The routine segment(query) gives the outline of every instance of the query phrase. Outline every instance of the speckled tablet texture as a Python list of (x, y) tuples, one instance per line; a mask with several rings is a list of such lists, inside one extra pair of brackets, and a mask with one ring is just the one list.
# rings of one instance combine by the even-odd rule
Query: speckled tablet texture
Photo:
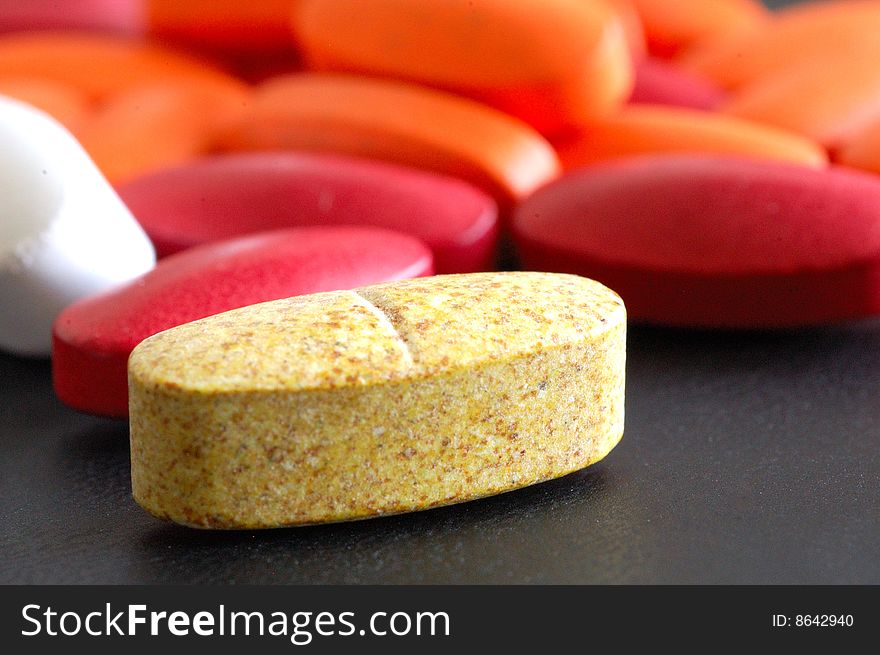
[(597, 282), (571, 275), (519, 272), (442, 276), (304, 296), (255, 305), (186, 324), (151, 337), (135, 349), (129, 363), (132, 481), (135, 500), (156, 516), (203, 528), (259, 528), (347, 520), (424, 509), (507, 491), (569, 473), (602, 459), (623, 436), (626, 311), (618, 296)]

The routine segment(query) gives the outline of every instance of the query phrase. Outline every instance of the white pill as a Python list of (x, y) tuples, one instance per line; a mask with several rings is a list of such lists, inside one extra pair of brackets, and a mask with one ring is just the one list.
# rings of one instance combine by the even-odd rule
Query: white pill
[(73, 136), (50, 116), (23, 103), (0, 95), (0, 349), (27, 356), (45, 356), (51, 353), (51, 328), (56, 315), (69, 304), (83, 297), (99, 292), (143, 274), (155, 266), (155, 254), (151, 243), (132, 215)]

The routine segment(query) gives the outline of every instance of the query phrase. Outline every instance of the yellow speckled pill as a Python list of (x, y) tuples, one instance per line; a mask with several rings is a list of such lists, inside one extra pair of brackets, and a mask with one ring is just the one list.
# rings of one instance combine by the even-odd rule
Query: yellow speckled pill
[(425, 509), (507, 491), (569, 473), (602, 459), (623, 436), (626, 311), (618, 296), (597, 282), (571, 275), (513, 272), (441, 276), (292, 298), (247, 307), (186, 324), (150, 337), (135, 349), (129, 362), (132, 480), (135, 500), (151, 513), (187, 525), (210, 528), (259, 528), (346, 520)]

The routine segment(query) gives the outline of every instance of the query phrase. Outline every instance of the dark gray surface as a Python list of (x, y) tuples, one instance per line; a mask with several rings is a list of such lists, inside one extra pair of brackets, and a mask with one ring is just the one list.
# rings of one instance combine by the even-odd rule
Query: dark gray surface
[(0, 357), (0, 582), (43, 583), (189, 582), (508, 583), (880, 583), (880, 321), (855, 326), (774, 334), (705, 333), (634, 328), (630, 331), (626, 437), (603, 463), (563, 479), (483, 501), (417, 514), (351, 524), (256, 533), (204, 533), (161, 523), (140, 510), (130, 498), (126, 423), (91, 419), (63, 408), (52, 396), (48, 364)]
[(563, 479), (483, 501), (416, 514), (349, 524), (262, 532), (200, 532), (159, 522), (139, 509), (129, 496), (127, 424), (88, 418), (63, 408), (52, 396), (48, 364), (0, 357), (0, 476), (3, 498), (0, 513), (0, 582), (51, 583), (179, 582), (516, 583), (880, 583), (880, 321), (845, 327), (773, 334), (731, 334), (630, 328), (626, 431), (622, 444), (601, 464)]

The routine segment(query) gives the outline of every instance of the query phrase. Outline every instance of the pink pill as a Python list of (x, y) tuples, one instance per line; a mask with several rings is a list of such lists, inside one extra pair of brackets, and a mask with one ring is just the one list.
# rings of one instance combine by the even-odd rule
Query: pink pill
[(56, 393), (62, 401), (76, 409), (92, 414), (127, 417), (127, 358), (136, 345), (153, 334), (190, 321), (251, 304), (308, 293), (354, 288), (370, 284), (433, 274), (432, 257), (426, 246), (412, 237), (383, 229), (355, 227), (321, 227), (280, 230), (202, 246), (163, 260), (152, 271), (116, 289), (70, 305), (55, 322), (53, 338), (53, 376)]
[(825, 323), (880, 314), (880, 180), (873, 176), (835, 167), (821, 171), (770, 162), (699, 156), (650, 156), (617, 161), (573, 172), (541, 189), (517, 209), (514, 219), (515, 240), (527, 269), (577, 273), (599, 280), (621, 294), (632, 318), (661, 324), (742, 328), (775, 327)]
[(370, 225), (406, 232), (424, 241), (434, 252), (436, 269), (442, 273), (473, 272), (492, 268), (498, 229), (496, 204), (488, 195), (466, 183), (437, 175), (387, 164), (339, 156), (291, 153), (257, 153), (219, 156), (145, 176), (122, 186), (118, 191), (163, 256), (197, 245), (253, 232), (295, 226), (334, 225)]
[(90, 29), (130, 34), (139, 34), (145, 30), (145, 20), (142, 0), (66, 0), (62, 2), (55, 0), (0, 0), (0, 32), (35, 30), (78, 29)]
[(668, 105), (703, 110), (714, 110), (727, 96), (719, 87), (676, 66), (661, 59), (647, 57), (636, 63), (634, 88), (629, 103)]

